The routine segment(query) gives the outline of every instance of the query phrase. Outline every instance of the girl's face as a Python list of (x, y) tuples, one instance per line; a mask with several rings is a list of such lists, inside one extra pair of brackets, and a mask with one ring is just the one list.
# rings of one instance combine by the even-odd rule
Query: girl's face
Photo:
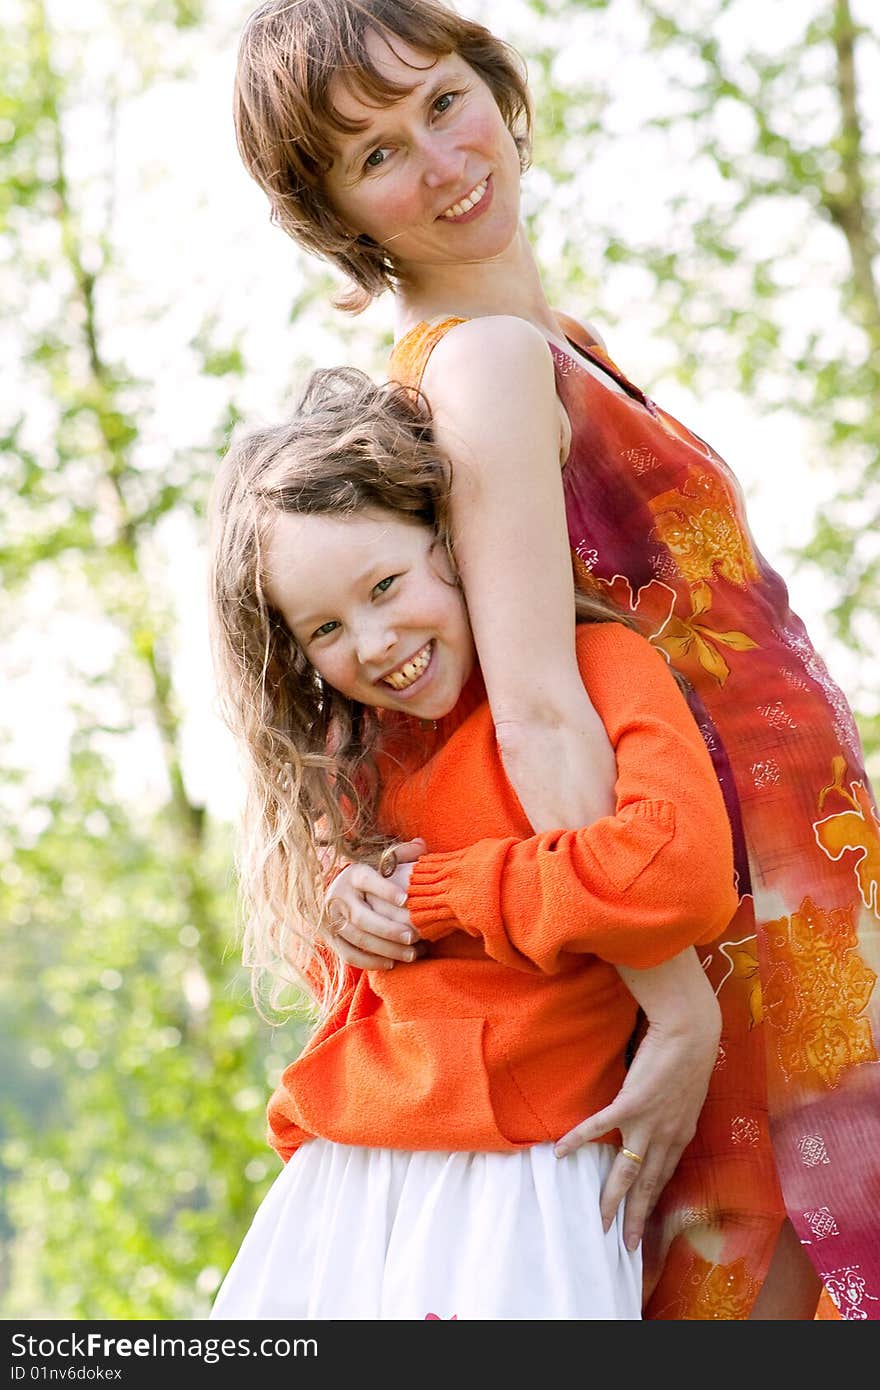
[(397, 710), (428, 719), (440, 719), (454, 707), (474, 665), (474, 646), (462, 593), (454, 581), (445, 552), (428, 526), (409, 522), (394, 513), (378, 509), (346, 516), (279, 513), (272, 526), (266, 550), (266, 590), (310, 662), (326, 682), (350, 699), (372, 706)]
[(371, 105), (340, 78), (333, 93), (335, 107), (343, 117), (363, 123), (363, 129), (339, 136), (337, 157), (325, 178), (325, 190), (338, 216), (355, 234), (368, 236), (389, 250), (401, 275), (417, 281), (419, 267), (484, 261), (499, 256), (513, 241), (519, 225), (521, 171), (518, 151), (486, 82), (454, 52), (435, 59), (396, 39), (393, 46), (374, 33), (368, 39), (371, 57), (385, 77), (410, 89), (400, 100), (383, 106)]

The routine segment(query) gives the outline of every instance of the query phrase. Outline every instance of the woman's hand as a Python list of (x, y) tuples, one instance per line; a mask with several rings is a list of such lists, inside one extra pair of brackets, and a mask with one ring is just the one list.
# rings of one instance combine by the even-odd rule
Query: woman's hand
[(719, 1005), (694, 950), (690, 948), (659, 967), (641, 971), (618, 967), (622, 979), (645, 1011), (648, 1023), (623, 1086), (614, 1101), (563, 1136), (556, 1145), (556, 1155), (561, 1157), (617, 1128), (623, 1142), (603, 1189), (600, 1205), (604, 1229), (609, 1229), (621, 1201), (625, 1201), (624, 1239), (628, 1249), (635, 1249), (643, 1235), (645, 1223), (687, 1144), (692, 1140), (718, 1053), (721, 1021)]
[(429, 947), (420, 941), (406, 909), (407, 887), (414, 862), (425, 850), (424, 841), (414, 840), (393, 846), (394, 870), (386, 875), (368, 865), (360, 863), (349, 865), (336, 876), (327, 894), (328, 917), (330, 922), (329, 944), (347, 964), (363, 969), (390, 969), (398, 962), (409, 962), (424, 954)]

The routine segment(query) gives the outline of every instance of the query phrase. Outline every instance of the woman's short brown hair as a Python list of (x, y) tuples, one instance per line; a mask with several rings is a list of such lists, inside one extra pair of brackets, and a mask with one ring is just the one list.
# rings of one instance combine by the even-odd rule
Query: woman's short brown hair
[(437, 0), (267, 0), (249, 16), (240, 39), (234, 90), (234, 114), (237, 144), (246, 168), (270, 199), (272, 220), (303, 246), (337, 265), (353, 283), (352, 292), (340, 300), (341, 306), (356, 312), (397, 282), (393, 261), (386, 250), (367, 236), (354, 236), (332, 210), (322, 184), (335, 156), (333, 135), (353, 129), (335, 109), (329, 92), (340, 71), (350, 72), (352, 84), (370, 100), (398, 101), (406, 92), (383, 77), (372, 62), (366, 43), (373, 31), (398, 39), (434, 58), (453, 52), (466, 61), (487, 84), (520, 151), (521, 166), (526, 167), (530, 150), (531, 109), (523, 62), (515, 52), (483, 26), (462, 17)]

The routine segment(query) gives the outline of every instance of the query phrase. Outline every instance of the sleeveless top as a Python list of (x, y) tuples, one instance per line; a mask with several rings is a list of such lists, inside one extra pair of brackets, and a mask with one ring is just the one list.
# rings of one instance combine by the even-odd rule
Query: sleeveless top
[[(738, 911), (719, 939), (699, 951), (724, 1015), (721, 1046), (697, 1132), (655, 1209), (645, 1238), (646, 1318), (746, 1318), (765, 1274), (786, 1210), (833, 1303), (827, 1316), (880, 1320), (880, 991), (875, 987), (880, 950), (880, 824), (852, 712), (790, 605), (785, 584), (758, 551), (748, 527), (741, 488), (719, 454), (635, 387), (575, 321), (563, 318), (570, 352), (550, 342), (557, 392), (571, 422), (572, 442), (562, 475), (575, 582), (611, 597), (636, 615), (653, 642), (692, 684), (692, 705), (725, 796), (736, 847)], [(412, 329), (394, 348), (390, 375), (411, 387), (419, 386), (432, 348), (461, 318), (449, 318)]]

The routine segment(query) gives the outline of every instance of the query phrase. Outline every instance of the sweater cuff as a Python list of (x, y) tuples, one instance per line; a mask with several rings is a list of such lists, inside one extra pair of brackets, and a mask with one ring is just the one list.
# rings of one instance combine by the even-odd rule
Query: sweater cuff
[(407, 906), (414, 928), (425, 941), (437, 940), (461, 928), (451, 907), (450, 899), (455, 876), (461, 869), (466, 851), (424, 854), (416, 860), (409, 880)]

